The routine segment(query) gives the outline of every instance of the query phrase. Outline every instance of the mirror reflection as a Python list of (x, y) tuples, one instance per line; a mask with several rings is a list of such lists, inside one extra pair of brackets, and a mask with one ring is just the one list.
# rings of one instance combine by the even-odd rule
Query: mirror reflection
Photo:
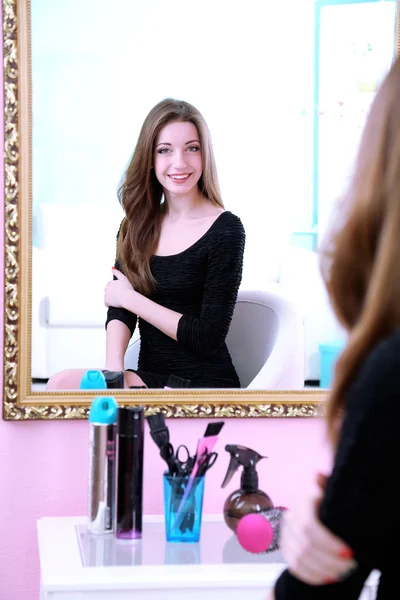
[[(201, 6), (181, 0), (160, 1), (114, 0), (112, 13), (106, 0), (31, 1), (32, 102), (32, 389), (45, 389), (49, 378), (56, 389), (77, 389), (85, 370), (107, 369), (110, 381), (125, 365), (128, 387), (295, 389), (330, 385), (332, 365), (346, 338), (331, 311), (319, 272), (317, 249), (329, 223), (333, 203), (346, 187), (364, 120), (375, 93), (394, 56), (396, 2), (321, 2), (295, 0), (279, 3), (252, 0), (244, 10), (241, 2), (220, 3), (204, 0)], [(167, 98), (182, 100), (195, 108), (195, 117), (176, 113), (178, 105), (161, 103)], [(157, 115), (150, 118), (140, 134), (147, 115), (157, 105)], [(127, 211), (128, 216), (120, 232), (117, 261), (116, 237)]]

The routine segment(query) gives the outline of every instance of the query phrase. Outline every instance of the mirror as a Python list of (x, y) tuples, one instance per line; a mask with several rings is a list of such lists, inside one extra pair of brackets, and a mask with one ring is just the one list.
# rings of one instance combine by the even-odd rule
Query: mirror
[[(240, 217), (247, 233), (241, 290), (227, 344), (241, 379), (242, 389), (119, 391), (116, 395), (179, 416), (305, 416), (317, 414), (332, 372), (332, 363), (345, 339), (334, 319), (319, 274), (316, 250), (328, 222), (332, 203), (345, 187), (367, 110), (381, 78), (390, 66), (398, 33), (395, 0), (370, 2), (291, 0), (281, 4), (252, 0), (245, 8), (236, 0), (227, 4), (204, 0), (200, 11), (195, 3), (182, 0), (114, 0), (112, 12), (106, 0), (65, 0), (55, 3), (48, 0), (8, 0), (3, 17), (5, 35), (6, 237), (5, 330), (6, 364), (4, 417), (9, 418), (84, 418), (91, 395), (71, 390), (45, 391), (48, 377), (69, 368), (103, 368), (105, 344), (103, 292), (115, 254), (115, 238), (122, 216), (115, 191), (135, 145), (143, 121), (152, 106), (165, 97), (181, 98), (195, 105), (204, 115), (211, 133), (225, 208)], [(250, 311), (254, 291), (262, 294), (266, 307)], [(261, 321), (266, 332), (253, 348)]]

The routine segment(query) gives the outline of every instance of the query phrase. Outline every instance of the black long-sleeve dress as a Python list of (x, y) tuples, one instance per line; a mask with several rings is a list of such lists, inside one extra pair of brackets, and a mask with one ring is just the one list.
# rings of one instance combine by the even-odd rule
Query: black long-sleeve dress
[(334, 463), (333, 471), (328, 481), (325, 495), (320, 508), (320, 519), (327, 527), (348, 544), (360, 566), (351, 576), (339, 583), (321, 586), (305, 585), (286, 570), (277, 581), (275, 590), (276, 600), (296, 600), (321, 599), (349, 600), (358, 598), (365, 581), (372, 570), (376, 569), (381, 572), (378, 596), (379, 600), (400, 598), (399, 579), (400, 553), (399, 548), (400, 528), (400, 328), (375, 347), (370, 353), (346, 395), (346, 413)]
[(107, 314), (106, 326), (112, 320), (116, 319), (125, 323), (133, 335), (138, 319), (141, 345), (137, 372), (148, 388), (164, 388), (171, 374), (190, 381), (193, 388), (239, 388), (240, 383), (225, 342), (231, 321), (242, 276), (245, 233), (240, 219), (228, 211), (224, 211), (214, 222), (204, 235), (190, 247), (178, 254), (167, 256), (152, 256), (151, 269), (157, 284), (156, 290), (148, 296), (154, 302), (182, 314), (178, 324), (177, 342), (153, 326), (125, 309), (110, 307)]

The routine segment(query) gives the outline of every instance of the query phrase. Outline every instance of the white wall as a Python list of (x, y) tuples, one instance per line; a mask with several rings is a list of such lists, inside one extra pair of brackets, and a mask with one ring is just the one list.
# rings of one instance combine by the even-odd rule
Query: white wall
[(142, 122), (152, 106), (168, 95), (194, 103), (204, 115), (211, 129), (224, 201), (227, 208), (241, 216), (250, 237), (276, 236), (293, 227), (306, 226), (310, 217), (312, 176), (311, 167), (312, 134), (311, 123), (313, 60), (313, 4), (312, 0), (277, 2), (262, 0), (239, 1), (192, 0), (71, 0), (67, 3), (50, 0), (36, 0), (32, 4), (33, 38), (32, 42), (34, 134), (33, 143), (34, 207), (40, 202), (92, 203), (107, 211), (116, 201), (116, 189), (124, 168), (134, 148)]

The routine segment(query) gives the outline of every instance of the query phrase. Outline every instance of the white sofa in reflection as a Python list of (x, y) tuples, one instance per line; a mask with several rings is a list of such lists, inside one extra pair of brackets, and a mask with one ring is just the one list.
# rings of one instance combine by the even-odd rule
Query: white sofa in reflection
[(47, 379), (53, 374), (66, 368), (87, 368), (103, 366), (105, 357), (105, 332), (104, 327), (106, 312), (103, 301), (105, 283), (111, 279), (116, 247), (116, 236), (122, 217), (122, 212), (117, 204), (113, 212), (98, 208), (94, 205), (79, 206), (54, 204), (40, 204), (36, 213), (36, 245), (32, 249), (32, 378)]
[[(123, 215), (117, 204), (113, 212), (104, 207), (42, 204), (37, 208), (36, 229), (37, 246), (33, 246), (32, 284), (32, 377), (36, 379), (47, 379), (54, 373), (69, 368), (100, 368), (104, 366), (105, 356), (105, 324), (106, 310), (103, 304), (104, 285), (110, 279), (116, 245), (116, 233)], [(332, 314), (320, 278), (315, 254), (301, 249), (286, 247), (277, 249), (271, 237), (267, 234), (264, 239), (247, 239), (242, 290), (259, 290), (285, 297), (294, 304), (300, 313), (304, 324), (305, 338), (305, 379), (319, 379), (319, 344), (335, 340), (341, 333)]]

